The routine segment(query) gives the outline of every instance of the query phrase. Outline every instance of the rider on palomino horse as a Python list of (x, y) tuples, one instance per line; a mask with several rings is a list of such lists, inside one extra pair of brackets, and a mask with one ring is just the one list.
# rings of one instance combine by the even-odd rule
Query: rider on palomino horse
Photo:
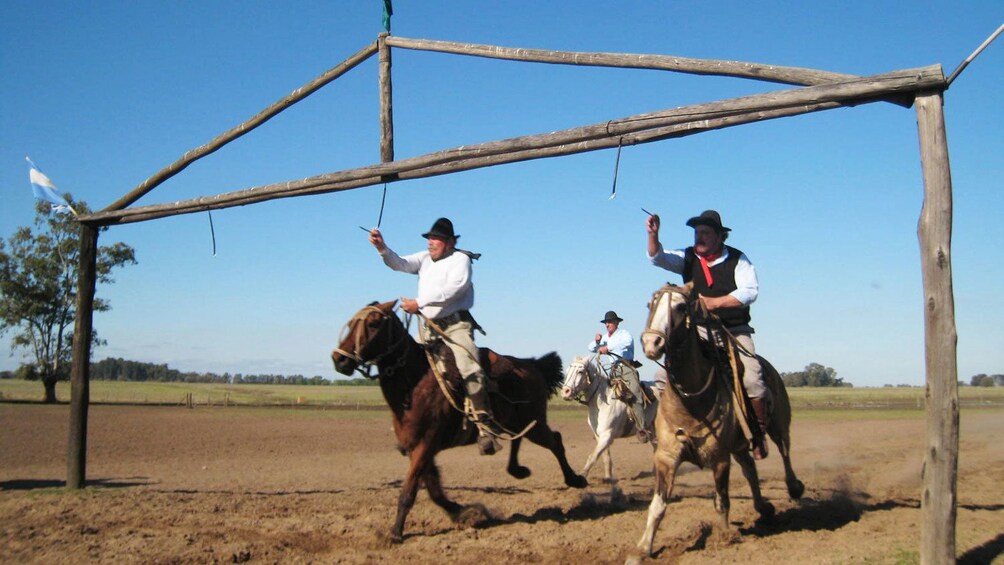
[(723, 226), (718, 211), (708, 210), (686, 221), (687, 226), (694, 228), (694, 246), (666, 252), (659, 241), (660, 219), (658, 215), (649, 215), (646, 224), (648, 235), (648, 256), (654, 265), (682, 275), (685, 284), (692, 281), (706, 309), (720, 318), (727, 331), (733, 335), (740, 346), (743, 368), (743, 385), (749, 397), (759, 425), (759, 433), (753, 432), (753, 453), (755, 459), (763, 459), (768, 455), (764, 432), (767, 422), (767, 390), (763, 377), (763, 370), (756, 356), (752, 335), (754, 331), (750, 324), (750, 304), (757, 298), (758, 282), (754, 266), (742, 251), (724, 244), (731, 230)]
[(631, 417), (637, 430), (637, 438), (643, 443), (650, 442), (651, 434), (645, 427), (644, 404), (644, 398), (639, 376), (634, 360), (634, 353), (633, 336), (625, 329), (619, 328), (619, 324), (623, 321), (614, 311), (608, 311), (601, 323), (605, 324), (607, 331), (606, 335), (597, 332), (593, 341), (589, 343), (588, 348), (590, 352), (614, 356), (614, 362), (610, 371), (612, 380), (619, 379), (626, 387), (626, 394), (619, 392), (618, 397), (632, 408)]
[(474, 343), (473, 330), (477, 329), (484, 333), (469, 312), (474, 303), (474, 290), (472, 282), (472, 260), (477, 259), (480, 255), (457, 249), (456, 242), (460, 236), (455, 234), (452, 222), (446, 218), (438, 218), (428, 232), (422, 235), (427, 241), (427, 250), (401, 257), (386, 245), (378, 228), (370, 231), (369, 240), (380, 254), (385, 264), (393, 270), (419, 275), (418, 294), (416, 298), (401, 298), (401, 309), (410, 314), (420, 313), (426, 322), (420, 326), (419, 340), (426, 343), (433, 339), (442, 339), (452, 352), (458, 370), (463, 380), (472, 408), (468, 416), (477, 424), (479, 431), (478, 445), (482, 455), (493, 455), (499, 447), (493, 437), (502, 433), (493, 418), (485, 382), (486, 377), (479, 361), (478, 350)]

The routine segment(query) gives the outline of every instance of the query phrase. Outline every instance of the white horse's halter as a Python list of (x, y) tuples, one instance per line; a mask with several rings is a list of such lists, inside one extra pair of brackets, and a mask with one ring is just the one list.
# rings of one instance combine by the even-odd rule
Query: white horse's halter
[(609, 383), (609, 377), (599, 361), (599, 355), (594, 355), (588, 360), (583, 362), (578, 358), (570, 364), (570, 370), (574, 367), (579, 366), (577, 372), (584, 375), (584, 386), (578, 387), (578, 391), (572, 397), (582, 404), (589, 404), (593, 398), (599, 391), (600, 378), (594, 378), (594, 373), (590, 369), (590, 365), (595, 365), (599, 374), (595, 376), (605, 378)]

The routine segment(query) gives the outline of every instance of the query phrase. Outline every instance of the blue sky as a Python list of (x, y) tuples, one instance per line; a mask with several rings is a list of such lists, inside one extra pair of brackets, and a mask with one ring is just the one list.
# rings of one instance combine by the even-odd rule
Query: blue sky
[[(643, 327), (649, 293), (674, 276), (647, 263), (643, 207), (661, 215), (666, 246), (686, 246), (693, 237), (685, 219), (714, 207), (733, 230), (729, 243), (745, 251), (757, 266), (762, 293), (752, 309), (758, 350), (784, 372), (820, 362), (857, 387), (924, 383), (923, 300), (917, 227), (923, 194), (915, 110), (880, 103), (749, 125), (622, 150), (616, 199), (608, 200), (616, 155), (614, 149), (391, 184), (381, 227), (390, 246), (403, 254), (423, 248), (422, 234), (439, 215), (453, 218), (463, 246), (485, 255), (475, 266), (476, 316), (489, 333), (478, 342), (508, 354), (533, 357), (556, 349), (566, 361), (583, 352), (606, 310), (615, 309), (636, 338)], [(26, 154), (64, 191), (100, 210), (185, 153), (252, 116), (372, 42), (381, 30), (381, 2), (33, 2), (11, 0), (0, 9), (0, 237), (33, 220)], [(416, 279), (386, 269), (358, 226), (374, 226), (380, 211), (380, 186), (215, 211), (216, 257), (205, 212), (114, 227), (101, 234), (102, 245), (122, 241), (134, 247), (140, 264), (118, 271), (115, 284), (97, 290), (114, 308), (95, 317), (96, 330), (108, 343), (93, 354), (167, 364), (181, 370), (335, 376), (328, 357), (347, 318), (369, 301), (415, 295)], [(396, 36), (558, 50), (648, 53), (804, 67), (862, 75), (940, 64), (947, 76), (1004, 21), (1001, 2), (636, 2), (397, 2), (392, 29)], [(395, 49), (393, 64), (396, 157), (405, 158), (446, 148), (590, 124), (643, 112), (788, 88), (770, 83), (649, 71), (539, 65)], [(990, 282), (1004, 279), (995, 249), (1004, 241), (1004, 43), (998, 39), (945, 92), (945, 111), (954, 189), (953, 267), (960, 378), (1004, 371), (1000, 323), (1004, 299)], [(168, 202), (379, 163), (377, 60), (373, 58), (258, 129), (184, 170), (138, 203)], [(22, 361), (1, 341), (0, 369), (12, 369)]]

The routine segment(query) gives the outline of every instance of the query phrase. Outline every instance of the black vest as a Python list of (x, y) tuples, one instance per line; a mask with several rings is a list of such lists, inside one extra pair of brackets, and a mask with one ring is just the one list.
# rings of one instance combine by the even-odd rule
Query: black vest
[[(720, 263), (709, 268), (714, 284), (708, 286), (703, 270), (692, 246), (685, 250), (683, 277), (685, 284), (692, 281), (695, 289), (699, 294), (710, 297), (720, 297), (725, 296), (738, 288), (735, 282), (735, 269), (742, 251), (726, 245), (728, 252), (728, 258)], [(749, 305), (740, 307), (724, 308), (715, 311), (726, 327), (731, 327), (748, 324), (751, 319)]]

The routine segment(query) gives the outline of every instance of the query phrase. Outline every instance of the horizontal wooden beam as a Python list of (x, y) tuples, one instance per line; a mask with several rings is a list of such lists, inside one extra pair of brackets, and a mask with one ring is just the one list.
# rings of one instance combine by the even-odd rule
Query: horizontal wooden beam
[(280, 198), (338, 191), (381, 183), (392, 175), (401, 180), (424, 177), (510, 162), (578, 153), (611, 147), (619, 144), (642, 143), (766, 119), (876, 101), (889, 96), (944, 89), (945, 81), (940, 64), (850, 80), (841, 83), (793, 89), (669, 109), (571, 129), (449, 149), (416, 157), (375, 165), (189, 200), (115, 211), (104, 211), (81, 217), (79, 221), (101, 225), (134, 222), (180, 214), (239, 206)]
[(489, 45), (388, 36), (385, 43), (393, 47), (517, 61), (572, 65), (646, 69), (672, 71), (693, 74), (747, 78), (779, 83), (798, 85), (817, 85), (854, 79), (856, 75), (836, 73), (803, 68), (771, 65), (737, 61), (689, 58), (665, 55), (559, 51), (505, 47)]
[(120, 210), (127, 207), (162, 183), (183, 170), (193, 162), (214, 152), (234, 140), (248, 133), (295, 103), (303, 99), (353, 68), (377, 52), (377, 44), (375, 41), (347, 59), (286, 96), (251, 118), (218, 136), (206, 144), (187, 152), (175, 162), (156, 173), (127, 194), (104, 209), (104, 211)]

